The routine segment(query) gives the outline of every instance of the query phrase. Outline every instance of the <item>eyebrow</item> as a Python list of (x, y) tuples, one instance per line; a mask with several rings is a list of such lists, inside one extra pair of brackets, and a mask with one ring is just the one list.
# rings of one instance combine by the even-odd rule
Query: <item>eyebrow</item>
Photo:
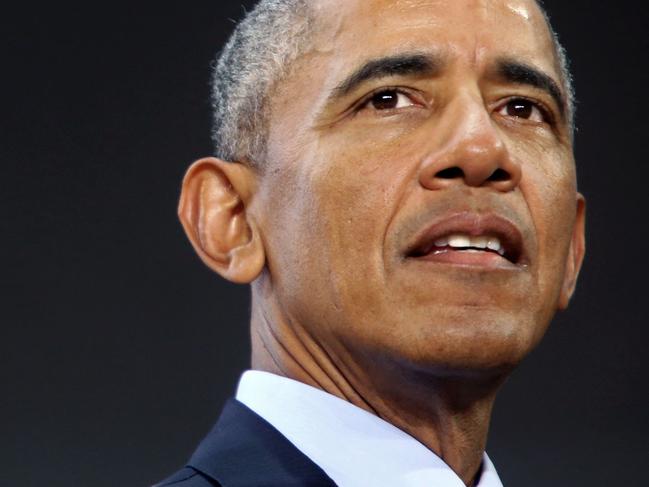
[(532, 66), (512, 59), (502, 59), (497, 62), (496, 72), (497, 76), (508, 82), (530, 86), (546, 92), (552, 97), (558, 106), (563, 117), (565, 117), (567, 110), (567, 100), (558, 84), (551, 76)]
[[(367, 61), (336, 86), (329, 97), (330, 100), (341, 98), (347, 95), (366, 82), (393, 76), (433, 76), (439, 73), (445, 65), (443, 57), (434, 53), (406, 53), (397, 55), (377, 58)], [(549, 75), (539, 69), (518, 60), (506, 58), (501, 58), (496, 63), (496, 75), (507, 82), (530, 86), (541, 90), (549, 94), (557, 104), (563, 117), (566, 117), (568, 105), (565, 97), (557, 82)]]
[(430, 54), (412, 53), (383, 57), (367, 61), (338, 85), (332, 92), (331, 98), (340, 98), (348, 94), (353, 91), (361, 85), (369, 81), (392, 76), (433, 75), (441, 69), (442, 65), (442, 61), (440, 57)]

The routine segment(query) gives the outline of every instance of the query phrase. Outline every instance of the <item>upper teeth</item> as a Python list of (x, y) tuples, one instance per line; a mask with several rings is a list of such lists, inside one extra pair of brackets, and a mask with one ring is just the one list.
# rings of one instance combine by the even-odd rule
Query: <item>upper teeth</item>
[(461, 234), (453, 234), (435, 241), (435, 247), (444, 247), (449, 246), (455, 248), (467, 248), (488, 249), (497, 252), (501, 255), (504, 255), (505, 251), (500, 241), (497, 237), (479, 236), (472, 236)]

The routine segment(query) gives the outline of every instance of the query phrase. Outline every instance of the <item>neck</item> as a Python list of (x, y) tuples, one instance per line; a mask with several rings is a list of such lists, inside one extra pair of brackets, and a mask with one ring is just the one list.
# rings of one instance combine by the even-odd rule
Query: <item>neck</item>
[(304, 328), (284, 317), (276, 305), (265, 302), (263, 307), (253, 296), (252, 331), (252, 369), (266, 371), (302, 382), (339, 397), (380, 417), (409, 434), (444, 460), (468, 486), (474, 485), (480, 472), (494, 400), (505, 374), (495, 374), (442, 371), (435, 367), (423, 368), (367, 353), (337, 353), (312, 338)]

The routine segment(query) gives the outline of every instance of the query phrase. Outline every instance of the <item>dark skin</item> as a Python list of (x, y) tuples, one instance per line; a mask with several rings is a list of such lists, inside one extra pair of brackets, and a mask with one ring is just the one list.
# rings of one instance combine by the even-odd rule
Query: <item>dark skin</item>
[[(508, 374), (539, 343), (554, 313), (569, 304), (584, 255), (585, 199), (577, 192), (574, 157), (560, 72), (547, 25), (535, 3), (528, 0), (323, 0), (315, 2), (319, 23), (311, 49), (299, 59), (271, 96), (268, 153), (261, 170), (245, 161), (197, 160), (185, 177), (179, 215), (198, 254), (210, 267), (232, 282), (252, 283), (252, 367), (292, 378), (339, 396), (401, 428), (442, 457), (467, 485), (473, 484), (480, 467), (495, 395)], [(434, 241), (460, 234), (475, 239), (499, 239), (504, 255), (487, 248), (432, 247)]]

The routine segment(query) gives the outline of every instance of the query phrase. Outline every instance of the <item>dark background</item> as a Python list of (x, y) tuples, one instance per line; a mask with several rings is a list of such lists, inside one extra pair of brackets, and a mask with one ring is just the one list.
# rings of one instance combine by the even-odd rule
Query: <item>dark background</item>
[[(210, 61), (244, 11), (239, 1), (194, 1), (176, 5), (106, 2), (33, 4), (1, 8), (0, 192), (1, 308), (0, 486), (145, 486), (180, 467), (209, 428), (248, 362), (248, 289), (224, 283), (202, 266), (186, 241), (174, 213), (184, 168), (195, 158), (210, 153), (208, 84)], [(581, 189), (589, 199), (587, 262), (572, 308), (557, 318), (545, 341), (510, 380), (498, 400), (488, 449), (507, 487), (646, 485), (649, 458), (647, 277), (648, 115), (647, 19), (641, 2), (546, 1), (572, 59), (579, 102), (577, 147)]]

